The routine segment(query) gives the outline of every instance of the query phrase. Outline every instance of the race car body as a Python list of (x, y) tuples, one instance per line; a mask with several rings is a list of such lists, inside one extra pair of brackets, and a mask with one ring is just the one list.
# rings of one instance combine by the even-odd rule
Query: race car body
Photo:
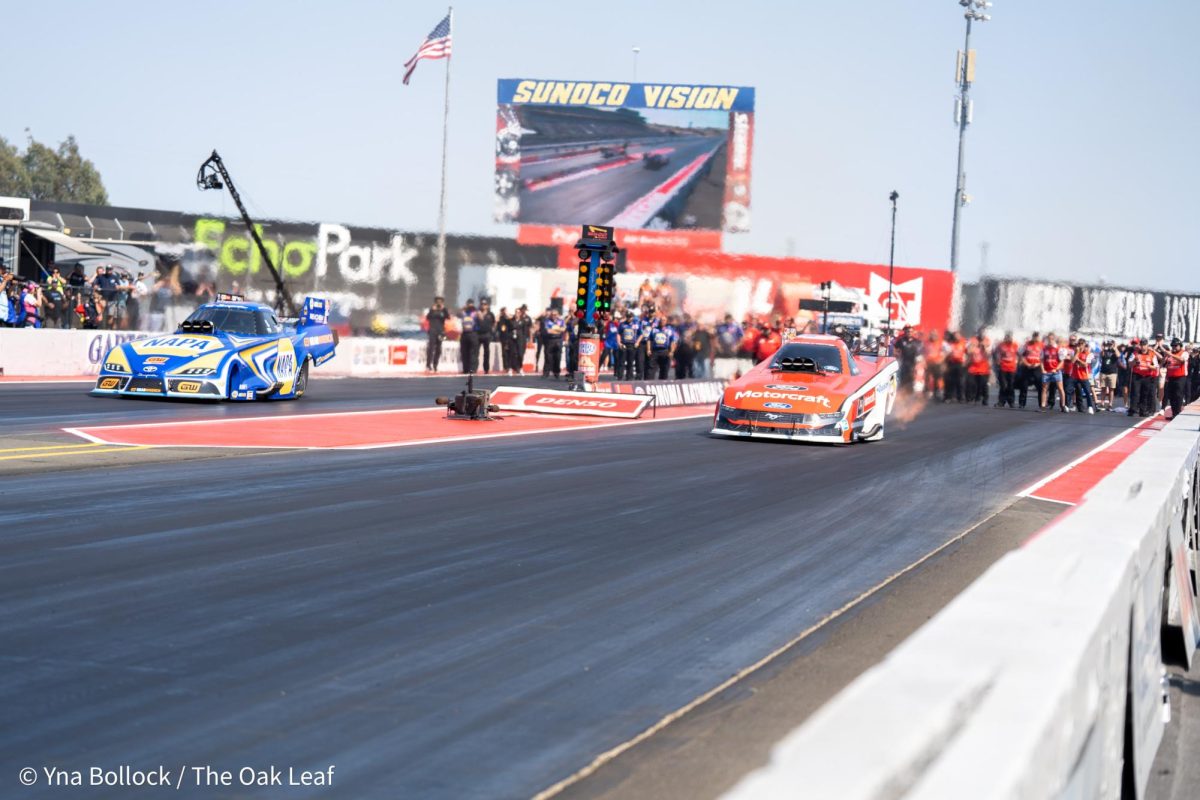
[(715, 413), (712, 431), (714, 435), (844, 444), (856, 441), (876, 441), (883, 438), (886, 419), (896, 399), (898, 365), (894, 358), (852, 354), (842, 338), (815, 334), (790, 337), (776, 353), (727, 386)]
[(105, 357), (92, 394), (102, 396), (140, 396), (219, 400), (296, 399), (306, 391), (310, 365), (317, 366), (334, 357), (337, 337), (328, 326), (326, 300), (306, 297), (299, 320), (279, 320), (270, 306), (238, 300), (224, 300), (199, 306), (180, 326), (177, 332), (129, 342), (113, 348)]

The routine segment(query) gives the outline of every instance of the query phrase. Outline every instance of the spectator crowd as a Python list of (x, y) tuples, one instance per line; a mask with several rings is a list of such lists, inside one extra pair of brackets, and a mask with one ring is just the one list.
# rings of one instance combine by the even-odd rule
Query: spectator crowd
[[(891, 353), (898, 359), (900, 390), (940, 402), (990, 404), (997, 408), (1026, 408), (1095, 414), (1098, 410), (1148, 416), (1165, 407), (1176, 413), (1187, 403), (1200, 398), (1200, 344), (1189, 345), (1163, 335), (1121, 343), (1111, 339), (1090, 341), (1079, 335), (1034, 334), (1020, 343), (1010, 333), (994, 344), (982, 330), (972, 337), (955, 331), (922, 333), (906, 325), (890, 344), (877, 340), (859, 341), (855, 333), (830, 327), (854, 347)], [(748, 365), (768, 358), (781, 347), (789, 330), (819, 330), (815, 322), (798, 326), (795, 319), (746, 316), (740, 324), (729, 313), (716, 326), (675, 311), (667, 282), (656, 288), (646, 281), (634, 302), (619, 303), (598, 328), (604, 342), (600, 366), (623, 380), (657, 380), (711, 377), (716, 358), (740, 358)], [(544, 377), (570, 375), (578, 371), (579, 320), (555, 303), (534, 318), (524, 304), (510, 314), (506, 307), (494, 314), (487, 299), (470, 300), (455, 313), (439, 297), (425, 316), (428, 369), (439, 370), (442, 339), (457, 334), (460, 340), (460, 370), (466, 373), (519, 373), (528, 344), (534, 342), (536, 368)], [(500, 362), (492, 363), (492, 343), (499, 344)]]
[(902, 391), (921, 394), (933, 401), (989, 404), (995, 383), (995, 408), (1025, 408), (1031, 404), (1038, 411), (1080, 412), (1111, 411), (1146, 417), (1166, 408), (1176, 415), (1185, 404), (1200, 398), (1200, 344), (1187, 345), (1176, 337), (1168, 341), (1163, 333), (1122, 343), (1109, 339), (1089, 341), (1082, 336), (1032, 333), (1025, 342), (1016, 342), (1010, 332), (994, 345), (982, 330), (971, 338), (949, 330), (943, 336), (935, 331), (923, 335), (907, 325), (893, 341), (893, 351), (899, 363), (899, 380)]
[(48, 265), (42, 282), (20, 279), (0, 261), (0, 327), (47, 328), (136, 329), (142, 320), (152, 286), (142, 271), (136, 274), (107, 265), (99, 266), (90, 277), (79, 264), (65, 277), (57, 266)]

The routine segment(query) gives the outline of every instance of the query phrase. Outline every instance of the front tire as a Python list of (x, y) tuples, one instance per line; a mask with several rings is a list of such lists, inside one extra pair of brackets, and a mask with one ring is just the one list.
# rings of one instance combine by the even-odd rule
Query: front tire
[(881, 422), (878, 431), (869, 436), (862, 438), (861, 441), (868, 442), (873, 442), (882, 441), (885, 436), (885, 423)]

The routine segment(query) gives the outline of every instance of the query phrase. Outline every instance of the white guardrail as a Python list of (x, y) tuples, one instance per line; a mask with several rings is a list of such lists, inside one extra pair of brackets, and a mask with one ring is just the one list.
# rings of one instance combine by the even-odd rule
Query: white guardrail
[[(112, 347), (131, 340), (172, 334), (125, 331), (34, 329), (0, 329), (0, 375), (8, 377), (71, 377), (97, 374), (103, 358)], [(348, 337), (340, 340), (335, 358), (313, 371), (313, 376), (383, 376), (421, 373), (425, 371), (426, 340), (422, 339), (395, 339), (364, 337)], [(457, 341), (444, 341), (439, 368), (446, 372), (458, 371), (460, 357)], [(493, 344), (493, 369), (498, 370), (501, 363), (499, 345)]]
[[(98, 373), (102, 359), (112, 347), (131, 340), (170, 334), (127, 331), (32, 329), (0, 329), (0, 377), (84, 377)], [(426, 339), (348, 337), (340, 340), (335, 358), (313, 371), (313, 376), (388, 377), (421, 374), (426, 371)], [(447, 374), (460, 370), (459, 342), (447, 340), (443, 343), (439, 369)], [(717, 359), (713, 377), (725, 379), (748, 365), (734, 359)], [(524, 356), (523, 370), (530, 373), (535, 368), (536, 346), (530, 343)], [(492, 372), (500, 372), (503, 363), (499, 344), (492, 343)]]
[(930, 621), (775, 746), (769, 764), (749, 775), (724, 796), (728, 800), (815, 798), (845, 800), (896, 798), (1116, 798), (1121, 796), (1125, 759), (1132, 759), (1130, 777), (1139, 798), (1144, 792), (1165, 723), (1165, 692), (1160, 636), (1179, 637), (1190, 664), (1200, 632), (1191, 573), (1197, 569), (1198, 447), (1200, 443), (1200, 404), (1194, 404), (1137, 450), (1092, 490), (1082, 503), (1021, 548), (1005, 556)]

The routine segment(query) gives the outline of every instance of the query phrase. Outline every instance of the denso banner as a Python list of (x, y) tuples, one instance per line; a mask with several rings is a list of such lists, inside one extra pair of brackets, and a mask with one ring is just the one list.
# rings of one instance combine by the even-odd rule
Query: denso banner
[(634, 419), (639, 417), (654, 398), (645, 395), (551, 390), (501, 386), (492, 392), (491, 401), (502, 410), (567, 415), (577, 415), (611, 417)]
[(657, 406), (661, 407), (715, 404), (721, 400), (725, 386), (725, 380), (681, 380), (679, 381), (628, 381), (597, 384), (597, 393), (613, 392), (628, 395), (650, 395), (654, 397)]

